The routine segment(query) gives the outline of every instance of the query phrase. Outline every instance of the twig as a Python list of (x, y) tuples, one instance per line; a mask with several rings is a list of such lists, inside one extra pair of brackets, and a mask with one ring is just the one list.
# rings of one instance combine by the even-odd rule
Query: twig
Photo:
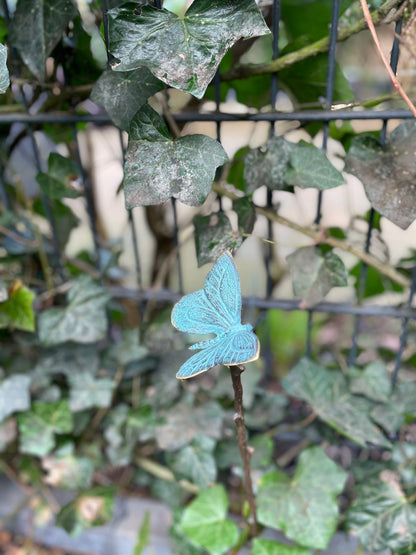
[[(344, 241), (328, 235), (322, 235), (322, 230), (302, 226), (277, 214), (271, 209), (266, 208), (254, 205), (255, 211), (270, 220), (283, 225), (289, 228), (299, 232), (322, 244), (325, 244), (352, 254), (368, 265), (373, 267), (379, 272), (400, 285), (404, 287), (410, 287), (410, 280), (392, 267), (386, 264), (381, 262), (369, 254), (359, 250)], [(236, 194), (218, 184), (214, 184), (213, 189), (219, 194), (234, 200), (238, 198)]]
[(240, 365), (238, 366), (230, 366), (230, 370), (234, 391), (234, 402), (235, 410), (234, 421), (236, 426), (238, 442), (243, 463), (244, 473), (244, 484), (246, 496), (249, 507), (249, 515), (248, 524), (249, 522), (251, 536), (254, 537), (258, 535), (258, 525), (256, 515), (256, 506), (252, 483), (250, 468), (250, 460), (254, 450), (247, 445), (246, 429), (244, 420), (243, 401), (243, 390), (241, 380), (241, 374), (246, 367)]
[(39, 244), (38, 240), (30, 240), (24, 237), (19, 234), (14, 232), (6, 227), (0, 224), (0, 233), (21, 244), (27, 247), (37, 249), (39, 245)]
[[(139, 457), (135, 457), (135, 463), (140, 467), (154, 476), (162, 480), (169, 482), (175, 482), (177, 481), (172, 471), (168, 468), (158, 463), (147, 458)], [(177, 483), (185, 490), (192, 494), (196, 494), (200, 492), (200, 489), (198, 485), (192, 483), (187, 480), (179, 480)]]
[(416, 116), (416, 108), (410, 99), (397, 79), (395, 74), (392, 69), (389, 62), (383, 52), (381, 48), (380, 44), (375, 28), (373, 20), (367, 5), (366, 0), (360, 0), (361, 5), (365, 20), (367, 24), (377, 50), (395, 88), (408, 106), (415, 118)]
[[(329, 47), (329, 35), (315, 42), (288, 54), (280, 57), (267, 64), (260, 64), (240, 65), (225, 73), (221, 74), (221, 81), (227, 81), (272, 73), (280, 71), (312, 56), (328, 51)], [(372, 19), (375, 24), (380, 23), (387, 14), (394, 8), (403, 2), (400, 0), (387, 0), (381, 7), (372, 13)], [(340, 29), (338, 33), (338, 42), (343, 41), (366, 28), (366, 21), (364, 18), (359, 21), (343, 29)], [(390, 21), (393, 21), (401, 16), (401, 12), (393, 15)]]

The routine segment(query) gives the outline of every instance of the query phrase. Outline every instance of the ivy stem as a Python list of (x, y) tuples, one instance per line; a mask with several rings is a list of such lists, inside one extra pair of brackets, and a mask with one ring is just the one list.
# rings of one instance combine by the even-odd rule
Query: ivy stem
[(250, 469), (250, 463), (253, 450), (247, 443), (246, 427), (245, 426), (243, 404), (243, 389), (241, 379), (241, 374), (246, 368), (240, 365), (229, 366), (234, 390), (234, 404), (235, 408), (234, 421), (236, 426), (238, 442), (243, 463), (244, 473), (244, 484), (246, 497), (249, 507), (249, 516), (248, 520), (251, 536), (254, 537), (258, 535), (258, 525), (256, 515), (256, 507)]

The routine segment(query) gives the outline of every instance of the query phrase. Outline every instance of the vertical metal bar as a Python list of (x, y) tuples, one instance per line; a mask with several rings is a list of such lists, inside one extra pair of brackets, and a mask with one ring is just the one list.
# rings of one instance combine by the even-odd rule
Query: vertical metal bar
[[(340, 8), (340, 0), (333, 0), (330, 28), (330, 34), (328, 58), (328, 65), (326, 81), (325, 109), (330, 109), (333, 101), (335, 73), (336, 65), (336, 49), (338, 28), (338, 24)], [(313, 325), (313, 310), (309, 310), (307, 327), (306, 350), (306, 355), (310, 357), (311, 351), (311, 337)], [(315, 224), (319, 225), (322, 215), (322, 210), (323, 192), (320, 190), (318, 194)], [(323, 132), (322, 149), (326, 152), (329, 133), (329, 124), (325, 121), (323, 128)]]
[(1, 165), (0, 172), (0, 201), (3, 205), (6, 211), (10, 211), (10, 203), (5, 184), (3, 177), (3, 165)]
[(179, 229), (178, 224), (177, 210), (176, 203), (176, 199), (172, 197), (172, 205), (174, 224), (174, 244), (178, 254), (177, 255), (178, 282), (179, 288), (179, 293), (183, 295), (183, 279), (182, 266), (179, 246), (179, 242), (178, 233)]
[[(358, 340), (361, 330), (362, 317), (357, 315), (354, 319), (354, 327), (352, 337), (351, 346), (348, 359), (348, 365), (351, 366), (355, 364), (358, 350)], [(395, 32), (395, 36), (393, 43), (390, 59), (390, 65), (394, 73), (396, 74), (400, 50), (400, 43), (398, 37), (401, 33), (402, 25), (402, 20), (396, 21)], [(357, 302), (360, 304), (364, 295), (368, 268), (366, 264), (362, 263), (358, 280)], [(400, 361), (407, 335), (407, 320), (404, 318), (402, 326), (401, 344), (397, 355), (394, 374), (393, 375), (393, 383), (395, 383), (400, 365)], [(374, 221), (375, 212), (372, 207), (369, 214), (367, 232), (364, 251), (369, 254), (371, 243), (371, 238)], [(380, 142), (383, 148), (385, 148), (387, 127), (388, 120), (383, 120), (383, 125), (380, 134)], [(410, 303), (412, 298), (412, 293), (409, 299)]]

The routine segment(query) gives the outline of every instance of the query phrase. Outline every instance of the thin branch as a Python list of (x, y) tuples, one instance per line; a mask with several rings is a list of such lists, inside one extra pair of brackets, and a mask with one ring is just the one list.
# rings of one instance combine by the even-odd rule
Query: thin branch
[[(259, 75), (269, 74), (280, 71), (312, 56), (328, 51), (329, 47), (329, 35), (319, 40), (300, 49), (278, 58), (267, 64), (260, 64), (240, 65), (225, 73), (221, 74), (221, 80), (224, 81), (246, 78)], [(403, 0), (387, 0), (382, 6), (371, 14), (372, 20), (375, 24), (379, 24), (389, 13), (393, 9), (400, 5)], [(340, 29), (338, 33), (338, 42), (344, 41), (353, 35), (365, 29), (367, 24), (365, 18), (343, 29)], [(393, 21), (397, 19), (401, 16), (401, 12), (396, 13), (388, 20)]]
[(231, 375), (234, 391), (234, 402), (235, 410), (234, 421), (236, 426), (238, 442), (243, 463), (244, 473), (244, 483), (245, 491), (250, 513), (248, 521), (250, 528), (251, 537), (258, 536), (258, 525), (256, 515), (256, 506), (252, 483), (250, 468), (250, 460), (254, 450), (247, 445), (246, 429), (244, 420), (243, 401), (243, 390), (241, 380), (241, 374), (245, 367), (241, 366), (230, 366)]
[(395, 88), (408, 106), (415, 118), (416, 116), (416, 107), (410, 99), (397, 79), (397, 78), (391, 67), (389, 62), (383, 52), (376, 32), (373, 20), (367, 5), (366, 0), (360, 0), (361, 5), (365, 20), (367, 24), (377, 50), (393, 84)]
[[(277, 214), (271, 209), (254, 205), (255, 211), (270, 220), (283, 225), (289, 228), (299, 232), (309, 237), (318, 243), (325, 244), (352, 254), (366, 264), (373, 267), (380, 273), (386, 276), (393, 281), (406, 288), (410, 287), (410, 280), (391, 266), (381, 262), (371, 255), (358, 249), (344, 241), (322, 233), (322, 229), (316, 229), (302, 226)], [(213, 184), (213, 190), (219, 194), (227, 197), (233, 200), (238, 199), (237, 195), (218, 184)]]

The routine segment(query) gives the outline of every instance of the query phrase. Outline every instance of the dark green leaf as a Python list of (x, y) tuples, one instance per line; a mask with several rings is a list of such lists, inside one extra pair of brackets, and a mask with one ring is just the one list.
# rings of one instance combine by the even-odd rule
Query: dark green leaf
[(148, 349), (140, 343), (140, 331), (137, 327), (132, 329), (126, 329), (122, 331), (122, 341), (117, 343), (112, 343), (107, 353), (110, 358), (118, 362), (119, 364), (126, 365), (132, 362), (143, 359), (148, 353)]
[(94, 464), (91, 458), (75, 456), (73, 452), (73, 445), (71, 449), (63, 448), (53, 455), (48, 455), (42, 459), (42, 468), (47, 473), (43, 480), (50, 486), (71, 489), (84, 489), (91, 486), (94, 469)]
[(8, 298), (5, 302), (0, 302), (0, 328), (10, 327), (12, 329), (19, 329), (32, 332), (35, 331), (35, 319), (32, 304), (35, 296), (27, 287), (23, 286), (20, 280), (16, 280), (9, 289), (8, 294)]
[(8, 88), (10, 84), (9, 74), (7, 66), (7, 47), (0, 43), (0, 94), (4, 94)]
[(319, 549), (325, 549), (336, 529), (338, 516), (338, 507), (336, 499), (343, 489), (348, 475), (330, 459), (319, 446), (302, 451), (292, 480), (282, 473), (274, 473), (266, 474), (260, 481), (258, 496), (258, 519), (260, 523), (283, 531), (287, 537), (302, 545)]
[(291, 275), (294, 295), (301, 298), (309, 305), (313, 305), (321, 301), (332, 288), (338, 286), (346, 286), (348, 276), (347, 271), (341, 259), (333, 252), (329, 251), (324, 255), (314, 246), (300, 248), (287, 257)]
[(222, 485), (217, 485), (203, 491), (186, 507), (181, 520), (180, 526), (187, 536), (196, 544), (204, 548), (212, 555), (220, 555), (224, 553), (229, 549), (237, 542), (239, 534), (237, 526), (231, 521), (226, 518), (228, 509), (228, 501), (227, 494)]
[(48, 163), (48, 173), (38, 173), (36, 179), (45, 195), (52, 199), (59, 200), (63, 198), (76, 198), (82, 195), (82, 188), (80, 182), (79, 167), (71, 160), (57, 153), (50, 153)]
[(402, 483), (413, 488), (416, 483), (416, 467), (415, 463), (416, 457), (416, 443), (405, 442), (401, 442), (394, 445), (392, 452), (391, 459), (400, 475)]
[(220, 143), (204, 135), (189, 135), (172, 140), (162, 118), (147, 104), (139, 110), (131, 122), (129, 133), (129, 139), (124, 170), (124, 188), (127, 208), (132, 208), (141, 205), (161, 204), (173, 197), (188, 205), (195, 206), (202, 204), (210, 191), (217, 167), (225, 163), (228, 159), (226, 154)]
[[(37, 252), (38, 248), (36, 241), (37, 238), (33, 224), (29, 219), (23, 216), (19, 216), (12, 212), (5, 211), (0, 216), (0, 221), (1, 225), (7, 228), (16, 238), (11, 237), (4, 235), (0, 237), (0, 245), (6, 250), (8, 254), (15, 255)], [(33, 245), (27, 244), (29, 241)]]
[(287, 405), (287, 398), (283, 394), (263, 391), (255, 399), (250, 410), (246, 411), (245, 420), (247, 426), (252, 429), (265, 429), (266, 427), (275, 425), (283, 419), (285, 414), (285, 409)]
[(76, 16), (77, 11), (71, 0), (18, 0), (10, 31), (11, 44), (18, 50), (24, 62), (32, 72), (40, 81), (44, 81), (46, 60), (61, 37), (69, 21)]
[(42, 352), (36, 365), (33, 372), (34, 378), (39, 380), (45, 376), (60, 374), (70, 376), (74, 369), (94, 375), (97, 371), (99, 367), (99, 359), (97, 350), (95, 346), (73, 345), (62, 345), (62, 346)]
[(245, 158), (244, 172), (245, 192), (250, 194), (263, 185), (272, 190), (287, 190), (287, 185), (283, 178), (285, 171), (289, 165), (291, 153), (296, 149), (297, 145), (286, 140), (281, 136), (277, 136), (268, 140), (264, 145), (257, 149), (249, 151)]
[(207, 487), (215, 482), (217, 475), (217, 471), (215, 461), (213, 454), (213, 450), (215, 446), (215, 442), (212, 438), (198, 433), (194, 438), (191, 444), (181, 449), (173, 455), (170, 465), (175, 474), (180, 477), (188, 479), (197, 485), (202, 489)]
[(0, 382), (0, 422), (2, 422), (10, 415), (15, 412), (22, 411), (26, 411), (30, 406), (30, 388), (31, 378), (27, 375), (20, 374), (11, 376)]
[(73, 501), (61, 508), (56, 518), (56, 525), (65, 529), (70, 535), (74, 536), (78, 535), (87, 528), (94, 526), (100, 526), (106, 524), (112, 519), (113, 513), (115, 491), (115, 487), (106, 487), (96, 487), (89, 490), (85, 491)]
[(96, 379), (89, 373), (76, 371), (68, 377), (70, 388), (69, 406), (72, 412), (79, 411), (94, 407), (105, 408), (111, 404), (112, 397), (115, 386), (115, 381), (106, 378)]
[(331, 163), (323, 151), (313, 146), (305, 146), (297, 144), (295, 149), (293, 149), (290, 155), (290, 167), (284, 171), (283, 179), (287, 185), (297, 186), (303, 188), (308, 188), (312, 187), (320, 190), (324, 190), (340, 186), (345, 183), (344, 177)]
[(84, 275), (75, 280), (67, 296), (68, 304), (66, 308), (52, 308), (40, 314), (38, 322), (39, 337), (42, 344), (46, 346), (50, 346), (69, 341), (75, 341), (81, 343), (90, 343), (98, 341), (104, 338), (107, 330), (107, 320), (105, 308), (110, 296), (102, 287), (94, 283), (91, 277)]
[(309, 403), (318, 416), (339, 431), (363, 446), (368, 442), (390, 448), (390, 444), (381, 432), (371, 421), (369, 416), (372, 406), (370, 401), (350, 393), (346, 377), (338, 371), (330, 371), (307, 359), (303, 358), (282, 381), (282, 386), (289, 394), (302, 399)]
[(256, 538), (253, 541), (252, 555), (311, 555), (312, 553), (309, 549), (301, 547), (293, 546), (289, 546), (278, 543), (272, 540)]
[(226, 251), (235, 249), (241, 244), (242, 240), (241, 236), (233, 231), (229, 220), (227, 216), (224, 212), (219, 212), (208, 216), (196, 215), (193, 221), (195, 229), (195, 239), (198, 267), (209, 262), (214, 262)]
[(415, 185), (416, 167), (416, 121), (410, 120), (404, 122), (395, 129), (391, 135), (384, 150), (378, 141), (372, 135), (365, 135), (356, 137), (352, 140), (350, 149), (346, 158), (346, 170), (356, 176), (362, 181), (368, 198), (373, 208), (379, 212), (402, 229), (406, 229), (416, 218), (416, 189)]
[(272, 439), (265, 435), (257, 435), (249, 440), (249, 444), (254, 450), (251, 460), (251, 468), (263, 468), (268, 466), (271, 462), (274, 447), (274, 443)]
[(350, 388), (352, 392), (363, 395), (372, 400), (382, 402), (388, 402), (391, 392), (391, 379), (384, 364), (378, 361), (374, 361), (366, 366), (365, 370), (353, 369), (349, 369), (350, 381)]
[(41, 457), (48, 454), (53, 448), (55, 444), (54, 433), (61, 434), (72, 432), (73, 424), (72, 417), (67, 400), (63, 400), (56, 403), (46, 403), (38, 402), (34, 403), (30, 411), (18, 414), (18, 421), (20, 436), (20, 452), (30, 454)]
[(182, 18), (164, 9), (158, 10), (150, 6), (138, 7), (133, 1), (108, 12), (109, 20), (110, 50), (121, 62), (115, 69), (122, 71), (145, 66), (158, 78), (169, 85), (202, 98), (206, 88), (214, 76), (219, 63), (226, 52), (238, 39), (267, 34), (269, 31), (258, 8), (253, 0), (232, 0), (225, 3), (220, 0), (195, 0)]
[(238, 226), (240, 233), (248, 235), (252, 233), (254, 226), (256, 220), (255, 211), (253, 204), (247, 197), (243, 197), (238, 199), (233, 200), (232, 206), (237, 215), (238, 219)]
[(414, 401), (416, 397), (416, 382), (410, 382), (408, 383), (399, 383), (393, 391), (388, 403), (377, 405), (371, 412), (371, 418), (391, 434), (395, 434), (405, 421), (406, 415), (416, 416), (416, 409)]
[(148, 98), (163, 88), (162, 82), (157, 79), (145, 68), (141, 68), (137, 70), (126, 72), (118, 72), (106, 70), (98, 80), (94, 86), (91, 96), (91, 100), (103, 106), (108, 114), (116, 125), (124, 130), (128, 130), (131, 120), (138, 110), (146, 103)]
[(245, 189), (244, 178), (245, 156), (252, 150), (248, 147), (243, 147), (236, 152), (233, 158), (232, 163), (227, 176), (227, 182), (232, 184), (238, 189), (242, 191), (246, 190)]
[(380, 473), (380, 479), (371, 479), (356, 487), (358, 496), (347, 514), (347, 528), (358, 537), (366, 549), (372, 551), (378, 551), (389, 548), (395, 553), (411, 555), (416, 547), (416, 506), (408, 502), (400, 487), (397, 476), (392, 471), (385, 471)]

